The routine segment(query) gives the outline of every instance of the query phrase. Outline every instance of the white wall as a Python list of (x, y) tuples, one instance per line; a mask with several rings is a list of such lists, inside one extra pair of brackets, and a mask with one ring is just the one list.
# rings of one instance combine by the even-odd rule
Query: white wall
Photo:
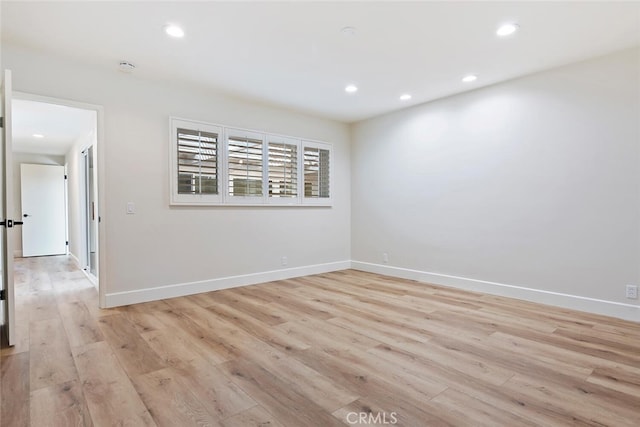
[[(64, 166), (65, 162), (64, 156), (49, 155), (43, 154), (21, 153), (13, 153), (13, 199), (14, 213), (13, 218), (16, 219), (22, 218), (21, 200), (21, 178), (20, 165), (24, 163), (32, 164), (53, 165), (57, 165)], [(22, 256), (22, 237), (21, 233), (16, 233), (14, 241), (14, 250), (13, 252), (15, 256)]]
[[(97, 153), (104, 157), (105, 203), (100, 212), (106, 245), (106, 283), (100, 283), (110, 295), (109, 304), (119, 304), (180, 293), (180, 287), (148, 291), (150, 288), (223, 278), (282, 269), (281, 256), (288, 255), (288, 269), (350, 260), (350, 166), (349, 129), (347, 125), (237, 99), (214, 92), (181, 85), (173, 81), (150, 81), (116, 71), (117, 58), (102, 67), (89, 66), (7, 45), (2, 50), (2, 64), (13, 71), (14, 89), (18, 91), (100, 105), (104, 106), (104, 144)], [(334, 144), (334, 204), (332, 208), (296, 207), (195, 207), (169, 208), (168, 168), (169, 142), (169, 115), (326, 141)], [(136, 215), (126, 215), (125, 206), (130, 201), (136, 204)], [(202, 288), (191, 286), (182, 289), (194, 291)]]
[[(626, 316), (640, 321), (639, 301), (624, 299), (625, 284), (640, 284), (640, 50), (633, 49), (444, 99), (365, 121), (352, 126), (352, 256), (356, 267), (450, 285), (521, 297), (614, 314), (626, 310)], [(629, 304), (633, 307), (602, 303), (590, 299)], [(567, 294), (585, 298), (572, 298), (538, 291)], [(389, 264), (383, 262), (383, 252), (388, 252)], [(499, 284), (533, 289), (512, 289)]]

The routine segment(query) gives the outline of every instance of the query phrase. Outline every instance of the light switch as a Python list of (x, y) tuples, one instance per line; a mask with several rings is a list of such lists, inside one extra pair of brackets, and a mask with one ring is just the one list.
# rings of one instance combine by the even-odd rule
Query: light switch
[(132, 202), (127, 202), (126, 207), (126, 213), (129, 214), (135, 214), (135, 204)]

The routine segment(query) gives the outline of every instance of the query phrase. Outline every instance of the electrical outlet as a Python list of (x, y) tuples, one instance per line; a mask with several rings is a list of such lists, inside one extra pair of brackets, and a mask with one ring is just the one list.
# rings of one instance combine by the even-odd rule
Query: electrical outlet
[(383, 261), (384, 263), (388, 263), (389, 261), (388, 253), (384, 252), (383, 255)]
[(627, 285), (626, 288), (626, 298), (631, 299), (637, 299), (638, 297), (638, 286), (636, 285)]
[(281, 260), (281, 264), (282, 266), (286, 266), (288, 264), (288, 260), (287, 256), (282, 256)]

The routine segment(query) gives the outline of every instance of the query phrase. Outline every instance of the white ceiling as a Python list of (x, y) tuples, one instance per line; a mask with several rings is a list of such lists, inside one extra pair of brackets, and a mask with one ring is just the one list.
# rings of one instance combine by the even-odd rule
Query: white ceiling
[[(116, 70), (120, 59), (137, 64), (136, 76), (158, 79), (179, 79), (246, 98), (298, 110), (341, 121), (352, 122), (427, 101), (565, 64), (640, 45), (640, 2), (225, 2), (18, 2), (1, 3), (3, 41), (52, 52)], [(522, 29), (514, 36), (501, 40), (495, 33), (497, 26), (506, 21), (517, 21)], [(182, 39), (169, 39), (161, 29), (168, 22), (181, 24), (187, 35)], [(477, 82), (463, 85), (460, 80), (467, 73), (478, 74)], [(355, 95), (346, 94), (343, 87), (354, 82), (360, 89)], [(346, 26), (356, 27), (356, 36), (344, 36), (340, 30)], [(397, 98), (406, 91), (414, 96), (409, 102), (402, 102)]]
[[(76, 141), (81, 137), (86, 137), (96, 130), (96, 112), (92, 110), (87, 110), (58, 105), (27, 100), (14, 99), (12, 103), (12, 118), (13, 152), (58, 155), (65, 155)], [(42, 134), (43, 138), (36, 138), (32, 134)]]

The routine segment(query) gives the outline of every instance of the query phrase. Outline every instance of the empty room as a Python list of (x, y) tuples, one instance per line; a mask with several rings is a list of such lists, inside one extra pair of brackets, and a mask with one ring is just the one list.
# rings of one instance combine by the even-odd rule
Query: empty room
[(0, 300), (0, 426), (220, 426), (224, 427), (427, 426), (640, 426), (640, 2), (286, 1), (1, 1), (0, 10), (2, 95), (0, 169)]

